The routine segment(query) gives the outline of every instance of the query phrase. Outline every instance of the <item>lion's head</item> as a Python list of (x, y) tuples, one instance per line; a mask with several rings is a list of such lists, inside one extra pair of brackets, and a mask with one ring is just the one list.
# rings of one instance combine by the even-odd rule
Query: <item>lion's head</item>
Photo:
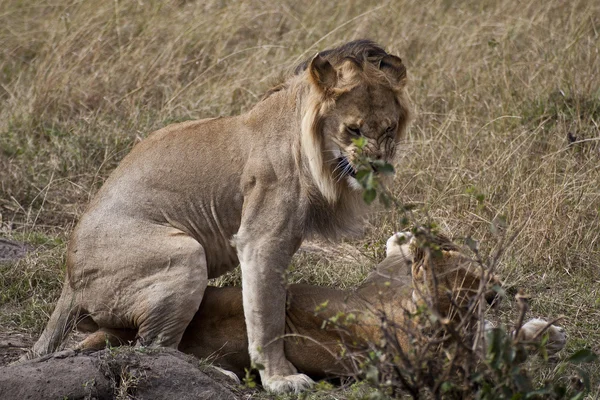
[(490, 305), (499, 300), (493, 286), (500, 285), (500, 280), (497, 276), (484, 273), (483, 266), (467, 256), (447, 238), (441, 235), (421, 237), (413, 237), (410, 242), (410, 251), (413, 255), (412, 276), (414, 289), (413, 296), (416, 303), (430, 303), (444, 317), (453, 318), (456, 312), (469, 306), (480, 297), (477, 296), (481, 289), (484, 298)]
[(373, 160), (393, 161), (399, 143), (404, 134), (409, 120), (409, 107), (405, 94), (406, 70), (400, 58), (389, 54), (372, 42), (363, 40), (349, 43), (343, 46), (320, 53), (298, 67), (297, 75), (309, 85), (302, 103), (303, 111), (301, 141), (302, 151), (314, 181), (325, 199), (332, 205), (339, 200), (345, 188), (361, 188), (354, 176), (357, 170), (356, 159), (358, 152), (355, 140), (362, 137), (364, 142), (363, 155)]

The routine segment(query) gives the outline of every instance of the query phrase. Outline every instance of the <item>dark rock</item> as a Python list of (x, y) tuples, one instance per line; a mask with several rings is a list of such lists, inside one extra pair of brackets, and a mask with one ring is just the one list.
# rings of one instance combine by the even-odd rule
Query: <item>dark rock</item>
[[(150, 399), (154, 400), (167, 399), (198, 399), (235, 400), (236, 396), (222, 384), (211, 378), (198, 368), (198, 360), (173, 350), (163, 349), (128, 348), (124, 347), (116, 350), (106, 350), (89, 354), (76, 354), (71, 351), (63, 352), (29, 361), (0, 368), (0, 398), (5, 400), (16, 399), (108, 399), (133, 397), (137, 399)], [(223, 376), (224, 382), (228, 379)]]

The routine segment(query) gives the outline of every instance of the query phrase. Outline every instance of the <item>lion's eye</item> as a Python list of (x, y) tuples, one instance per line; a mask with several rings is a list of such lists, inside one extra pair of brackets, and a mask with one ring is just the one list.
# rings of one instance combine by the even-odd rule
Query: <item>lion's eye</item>
[(361, 136), (362, 134), (360, 130), (361, 129), (357, 127), (347, 126), (346, 129), (348, 133), (353, 136)]

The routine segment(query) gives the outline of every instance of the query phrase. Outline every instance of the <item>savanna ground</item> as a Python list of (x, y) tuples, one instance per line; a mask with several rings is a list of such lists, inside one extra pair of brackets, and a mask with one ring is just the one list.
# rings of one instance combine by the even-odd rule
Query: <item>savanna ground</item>
[[(36, 250), (18, 262), (0, 264), (0, 334), (32, 338), (40, 334), (61, 290), (67, 237), (93, 194), (133, 145), (151, 132), (172, 122), (239, 113), (249, 109), (278, 78), (314, 52), (357, 38), (371, 38), (402, 58), (409, 73), (409, 90), (416, 116), (402, 149), (393, 190), (400, 202), (414, 204), (417, 222), (432, 221), (456, 238), (472, 237), (480, 241), (483, 255), (498, 247), (502, 233), (516, 238), (506, 247), (499, 266), (509, 295), (496, 317), (506, 322), (513, 318), (511, 294), (521, 287), (531, 295), (531, 316), (556, 317), (562, 314), (569, 341), (563, 357), (579, 347), (600, 349), (600, 3), (593, 1), (465, 1), (458, 4), (448, 1), (329, 2), (261, 1), (111, 1), (54, 0), (34, 1), (0, 0), (0, 236), (33, 244)], [(364, 239), (352, 243), (371, 263), (333, 256), (301, 255), (295, 259), (291, 280), (346, 287), (356, 284), (382, 255), (386, 237), (400, 227), (398, 210), (377, 211)], [(535, 367), (540, 380), (556, 378), (552, 365)], [(589, 368), (597, 396), (600, 371), (594, 364)], [(351, 397), (352, 387), (326, 396)]]

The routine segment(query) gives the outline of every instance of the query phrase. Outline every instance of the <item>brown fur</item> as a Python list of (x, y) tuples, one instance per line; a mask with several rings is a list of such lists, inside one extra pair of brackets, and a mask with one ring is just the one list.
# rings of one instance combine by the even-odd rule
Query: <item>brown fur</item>
[[(136, 331), (138, 344), (177, 347), (185, 330), (199, 307), (209, 278), (218, 276), (241, 264), (243, 279), (243, 298), (250, 353), (253, 360), (266, 366), (261, 372), (264, 385), (274, 392), (299, 391), (311, 383), (285, 358), (282, 340), (274, 340), (285, 331), (285, 288), (282, 276), (292, 256), (306, 236), (317, 234), (331, 238), (360, 232), (366, 209), (356, 182), (347, 168), (340, 173), (340, 165), (351, 165), (354, 149), (347, 124), (359, 125), (368, 144), (365, 155), (391, 162), (408, 121), (408, 110), (404, 92), (404, 68), (397, 58), (387, 54), (379, 60), (363, 57), (366, 61), (350, 70), (316, 55), (304, 72), (289, 78), (282, 89), (271, 94), (247, 113), (236, 117), (192, 121), (169, 126), (154, 133), (133, 148), (101, 188), (80, 220), (71, 237), (67, 257), (67, 277), (55, 311), (32, 353), (38, 355), (54, 351), (76, 321), (79, 328), (87, 330)], [(385, 57), (395, 59), (395, 65), (384, 62)]]

